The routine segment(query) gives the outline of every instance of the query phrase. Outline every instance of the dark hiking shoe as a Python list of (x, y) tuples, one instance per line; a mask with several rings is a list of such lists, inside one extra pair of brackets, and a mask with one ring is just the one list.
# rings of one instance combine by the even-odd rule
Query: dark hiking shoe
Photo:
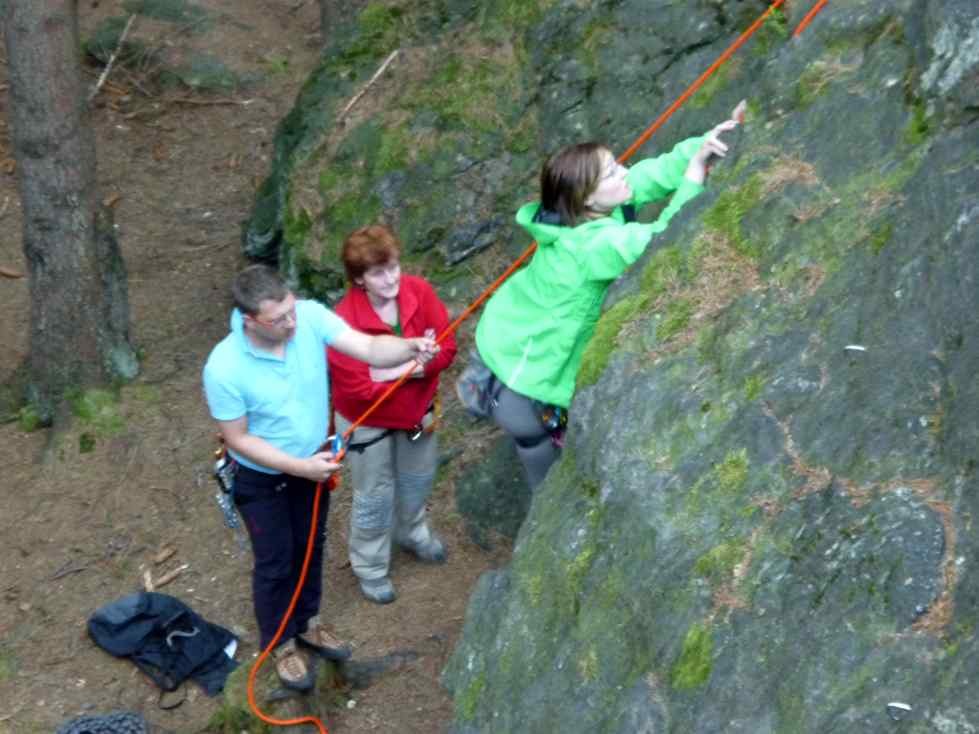
[(273, 649), (272, 656), (275, 660), (277, 674), (281, 683), (285, 688), (296, 691), (305, 692), (312, 690), (315, 682), (315, 676), (302, 652), (297, 649), (295, 640), (291, 640)]
[(379, 604), (386, 604), (394, 602), (396, 598), (396, 593), (392, 583), (389, 577), (385, 576), (377, 579), (358, 579), (362, 593), (370, 601)]
[(340, 662), (347, 660), (351, 657), (352, 649), (349, 644), (341, 640), (326, 626), (321, 623), (317, 614), (307, 622), (307, 630), (299, 635), (297, 639), (300, 645), (306, 647), (329, 660)]

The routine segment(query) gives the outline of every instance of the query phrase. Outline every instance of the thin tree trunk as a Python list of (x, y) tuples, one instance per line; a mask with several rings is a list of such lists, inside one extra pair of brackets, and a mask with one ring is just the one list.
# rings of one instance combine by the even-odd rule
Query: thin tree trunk
[(50, 419), (67, 390), (133, 377), (139, 368), (128, 338), (128, 294), (125, 271), (109, 213), (101, 210), (96, 184), (95, 144), (83, 88), (79, 54), (76, 0), (7, 0), (2, 5), (10, 89), (10, 119), (23, 208), (23, 245), (29, 269), (31, 314), (29, 365), (32, 400), (44, 419)]

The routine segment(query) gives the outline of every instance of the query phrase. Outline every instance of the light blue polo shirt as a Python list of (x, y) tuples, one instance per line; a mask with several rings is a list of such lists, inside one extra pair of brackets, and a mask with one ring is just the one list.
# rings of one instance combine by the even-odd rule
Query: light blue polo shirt
[[(218, 421), (228, 421), (247, 416), (249, 433), (260, 437), (292, 456), (304, 458), (316, 453), (328, 435), (329, 389), (325, 347), (350, 328), (340, 317), (317, 302), (302, 299), (296, 303), (296, 328), (293, 338), (287, 342), (284, 357), (278, 357), (255, 347), (244, 333), (242, 314), (236, 309), (231, 313), (231, 332), (213, 348), (203, 370), (204, 390), (211, 414)], [(232, 456), (243, 465), (268, 473), (278, 473), (273, 470), (256, 464), (232, 451)]]

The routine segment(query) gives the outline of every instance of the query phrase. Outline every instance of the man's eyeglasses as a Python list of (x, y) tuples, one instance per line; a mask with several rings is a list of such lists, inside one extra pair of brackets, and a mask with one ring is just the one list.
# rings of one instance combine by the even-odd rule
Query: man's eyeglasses
[(249, 316), (252, 320), (264, 326), (272, 328), (283, 328), (296, 324), (296, 308), (294, 304), (291, 309), (274, 320), (265, 320), (255, 316)]

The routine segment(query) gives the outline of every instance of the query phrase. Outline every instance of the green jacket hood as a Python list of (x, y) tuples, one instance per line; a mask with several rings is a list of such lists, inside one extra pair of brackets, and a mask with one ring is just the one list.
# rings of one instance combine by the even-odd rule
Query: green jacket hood
[(539, 202), (532, 202), (524, 205), (517, 211), (516, 222), (528, 232), (539, 245), (548, 245), (557, 240), (569, 228), (559, 225), (554, 225), (533, 221), (541, 206)]

